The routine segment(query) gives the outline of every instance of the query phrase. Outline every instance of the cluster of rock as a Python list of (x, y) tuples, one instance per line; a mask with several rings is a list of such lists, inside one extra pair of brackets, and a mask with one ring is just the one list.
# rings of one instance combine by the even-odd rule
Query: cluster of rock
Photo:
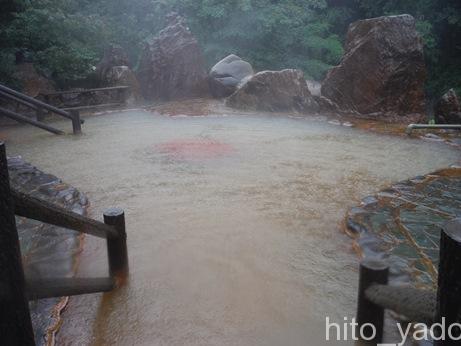
[[(131, 87), (131, 100), (138, 100), (143, 96), (146, 100), (159, 101), (198, 97), (226, 98), (226, 104), (239, 109), (268, 111), (323, 112), (348, 113), (382, 118), (393, 121), (419, 121), (425, 112), (425, 99), (424, 86), (426, 75), (422, 40), (416, 30), (414, 18), (409, 15), (389, 16), (356, 21), (350, 25), (345, 45), (345, 52), (339, 65), (331, 69), (323, 82), (306, 81), (301, 70), (264, 71), (256, 73), (250, 63), (233, 54), (222, 59), (207, 73), (203, 56), (198, 42), (185, 23), (184, 19), (175, 12), (167, 16), (168, 25), (144, 46), (137, 74), (133, 72), (127, 55), (122, 48), (112, 45), (105, 52), (95, 71), (100, 85), (109, 86), (127, 85)], [(435, 106), (435, 115), (437, 123), (461, 123), (461, 107), (454, 91), (450, 90)]]
[(263, 71), (255, 74), (251, 64), (243, 60), (238, 56), (231, 54), (220, 61), (212, 68), (209, 74), (209, 84), (212, 95), (217, 98), (222, 98), (227, 97), (226, 104), (235, 108), (247, 110), (258, 110), (274, 112), (282, 111), (305, 112), (315, 111), (319, 109), (319, 104), (311, 93), (302, 71), (294, 69), (287, 69), (280, 71)]
[(216, 98), (223, 98), (228, 97), (228, 104), (236, 108), (275, 111), (295, 111), (304, 112), (319, 107), (310, 93), (301, 71), (297, 70), (265, 71), (255, 74), (251, 64), (232, 54), (219, 61), (207, 75), (204, 59), (198, 42), (185, 24), (185, 20), (174, 12), (168, 16), (169, 24), (151, 41), (146, 44), (141, 59), (137, 75), (144, 97), (149, 100), (169, 100), (194, 97), (206, 97), (211, 95)]
[(287, 69), (280, 71), (266, 71), (260, 72), (248, 78), (239, 85), (237, 89), (227, 100), (227, 105), (242, 109), (259, 110), (275, 112), (280, 111), (284, 111), (307, 112), (318, 109), (318, 105), (312, 96), (309, 90), (302, 71), (293, 69)]
[[(338, 112), (385, 118), (398, 121), (416, 121), (421, 119), (425, 109), (424, 83), (426, 76), (422, 41), (416, 30), (414, 18), (409, 15), (400, 15), (363, 20), (352, 23), (348, 31), (345, 52), (340, 64), (330, 70), (322, 85), (305, 80), (302, 72), (297, 70), (265, 71), (252, 75), (251, 71), (240, 58), (232, 55), (219, 62), (210, 72), (210, 84), (213, 88), (213, 95), (220, 97), (228, 96), (227, 105), (243, 109), (255, 109), (267, 111), (330, 112)], [(235, 71), (240, 72), (240, 67), (244, 73), (235, 77)], [(314, 93), (309, 90), (309, 85)]]
[[(226, 105), (241, 109), (279, 112), (283, 111), (307, 113), (316, 112), (341, 112), (382, 118), (398, 121), (418, 121), (425, 112), (424, 84), (426, 76), (422, 40), (416, 30), (414, 18), (410, 15), (388, 16), (357, 21), (350, 25), (345, 45), (345, 52), (340, 64), (329, 71), (323, 83), (305, 80), (302, 71), (291, 69), (279, 71), (264, 71), (256, 73), (250, 63), (233, 54), (222, 59), (207, 73), (202, 52), (198, 42), (185, 23), (184, 19), (175, 12), (167, 16), (168, 25), (144, 46), (137, 74), (132, 71), (128, 56), (121, 47), (112, 45), (107, 48), (101, 61), (96, 68), (95, 74), (101, 86), (131, 86), (131, 101), (141, 100), (141, 96), (150, 101), (164, 101), (187, 98), (212, 96), (216, 98), (226, 98)], [(435, 116), (438, 123), (460, 123), (460, 104), (454, 91), (450, 90), (436, 105)]]

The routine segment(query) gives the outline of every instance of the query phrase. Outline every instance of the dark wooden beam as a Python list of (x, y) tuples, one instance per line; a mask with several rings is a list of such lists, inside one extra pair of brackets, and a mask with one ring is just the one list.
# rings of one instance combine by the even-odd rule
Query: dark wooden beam
[(16, 113), (1, 107), (0, 108), (0, 114), (17, 121), (27, 123), (52, 133), (55, 134), (60, 135), (64, 134), (64, 132), (38, 121), (34, 120), (30, 118)]
[(26, 287), (28, 299), (33, 300), (55, 297), (69, 296), (102, 292), (107, 292), (113, 290), (115, 287), (115, 280), (109, 277), (107, 278), (52, 278), (27, 281)]
[(42, 95), (46, 97), (55, 96), (65, 95), (70, 94), (81, 94), (95, 92), (107, 91), (118, 90), (128, 89), (131, 87), (127, 86), (115, 86), (115, 87), (95, 88), (91, 89), (77, 90), (72, 90), (55, 92), (43, 94)]
[(97, 221), (88, 218), (45, 201), (21, 192), (15, 189), (12, 189), (12, 195), (14, 203), (15, 213), (17, 215), (62, 227), (70, 229), (102, 238), (118, 237), (118, 233), (113, 227)]
[(62, 108), (62, 109), (67, 111), (78, 110), (89, 110), (102, 108), (117, 107), (121, 106), (124, 104), (119, 102), (120, 103), (111, 103), (95, 105), (82, 106), (72, 107)]
[(108, 238), (107, 241), (107, 246), (109, 265), (109, 272), (111, 277), (120, 276), (125, 276), (128, 272), (128, 263), (127, 240), (125, 224), (124, 210), (117, 208), (112, 208), (104, 211), (104, 223), (113, 227), (114, 227), (118, 234), (118, 237)]
[(6, 99), (12, 100), (12, 101), (20, 103), (34, 110), (37, 110), (39, 107), (36, 106), (20, 99), (14, 96), (9, 94), (2, 91), (0, 91), (0, 96)]
[(358, 307), (357, 310), (357, 321), (359, 328), (367, 324), (374, 326), (376, 333), (371, 341), (373, 331), (369, 328), (365, 329), (361, 334), (367, 338), (366, 340), (376, 343), (381, 343), (383, 339), (384, 329), (384, 308), (374, 303), (367, 298), (366, 292), (372, 285), (377, 284), (385, 285), (388, 283), (389, 267), (385, 262), (375, 260), (365, 259), (360, 263), (359, 282)]
[(434, 344), (438, 346), (445, 346), (460, 345), (461, 341), (461, 331), (459, 327), (451, 329), (451, 334), (452, 338), (450, 337), (450, 326), (461, 323), (461, 219), (455, 219), (444, 226), (441, 234), (440, 249), (440, 257), (438, 283), (436, 322), (442, 323), (445, 318), (445, 330), (443, 331), (444, 340), (437, 340)]
[(13, 202), (11, 195), (5, 147), (4, 143), (0, 141), (0, 336), (2, 345), (19, 345), (30, 346), (35, 345), (34, 341), (34, 337), (28, 304), (25, 289), (25, 283), (20, 251), (19, 240), (15, 222)]
[(47, 110), (60, 115), (69, 119), (72, 120), (72, 116), (67, 112), (46, 103), (40, 101), (36, 99), (23, 94), (0, 84), (0, 91), (1, 91), (5, 94), (11, 95), (17, 99), (19, 99), (28, 103)]

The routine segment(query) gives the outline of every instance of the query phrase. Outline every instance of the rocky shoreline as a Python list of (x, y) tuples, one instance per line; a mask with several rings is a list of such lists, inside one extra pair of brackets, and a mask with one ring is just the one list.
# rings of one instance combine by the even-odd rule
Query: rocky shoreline
[[(83, 242), (80, 233), (22, 217), (16, 217), (17, 226), (20, 242), (24, 270), (26, 278), (32, 278), (69, 277), (74, 275), (78, 266), (78, 258)], [(65, 183), (55, 176), (44, 172), (26, 162), (20, 157), (9, 157), (8, 164), (11, 185), (24, 192), (85, 216), (89, 204), (87, 198), (82, 193)], [(55, 333), (59, 330), (61, 322), (61, 312), (66, 307), (68, 297), (37, 300), (30, 302), (30, 308), (35, 337), (37, 345), (52, 345)]]
[(391, 281), (395, 283), (408, 283), (416, 286), (430, 289), (436, 287), (439, 252), (440, 231), (443, 224), (454, 218), (461, 217), (461, 166), (456, 166), (394, 184), (390, 187), (372, 196), (365, 197), (359, 206), (350, 209), (346, 216), (345, 225), (345, 230), (354, 240), (354, 247), (361, 257), (381, 259), (385, 259), (389, 262), (391, 270)]

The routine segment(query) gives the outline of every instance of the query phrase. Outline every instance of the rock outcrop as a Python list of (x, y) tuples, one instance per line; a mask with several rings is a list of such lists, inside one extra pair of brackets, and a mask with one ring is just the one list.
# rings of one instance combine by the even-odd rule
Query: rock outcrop
[(169, 25), (164, 29), (150, 42), (145, 45), (141, 58), (138, 73), (138, 79), (140, 83), (144, 98), (151, 100), (168, 100), (193, 97), (199, 97), (208, 96), (209, 92), (205, 64), (201, 50), (196, 39), (185, 24), (183, 19), (174, 13), (169, 16)]
[(408, 15), (400, 15), (361, 20), (350, 25), (347, 35), (345, 53), (339, 66), (335, 67), (329, 71), (322, 85), (322, 95), (328, 98), (339, 106), (343, 111), (350, 111), (366, 115), (373, 115), (395, 117), (407, 116), (424, 113), (424, 84), (426, 76), (422, 41), (416, 30), (414, 17)]
[(260, 72), (245, 80), (231, 96), (226, 100), (226, 104), (232, 107), (241, 109), (254, 110), (270, 111), (274, 112), (279, 111), (287, 111), (306, 112), (318, 110), (318, 105), (313, 99), (306, 82), (302, 70), (287, 69), (280, 71), (266, 71)]
[(434, 109), (434, 114), (436, 123), (441, 124), (461, 124), (461, 105), (458, 97), (454, 89), (451, 89), (443, 95), (436, 103)]
[(231, 54), (217, 63), (211, 70), (209, 74), (209, 82), (211, 94), (216, 98), (221, 98), (229, 96), (236, 90), (238, 85), (242, 82), (243, 79), (253, 75), (254, 73), (251, 64), (243, 60), (238, 56)]
[[(102, 60), (98, 64), (95, 72), (97, 84), (101, 87), (129, 86), (130, 88), (128, 95), (126, 95), (126, 101), (128, 104), (132, 104), (142, 99), (140, 86), (135, 73), (131, 70), (128, 56), (121, 46), (111, 45), (105, 50)], [(110, 102), (106, 95), (98, 94), (99, 99), (98, 103), (106, 103)]]
[(122, 47), (115, 45), (110, 45), (105, 49), (103, 57), (96, 67), (96, 73), (100, 81), (104, 83), (106, 80), (107, 73), (115, 66), (124, 66), (131, 67), (128, 56)]
[(115, 66), (107, 71), (105, 78), (106, 81), (109, 86), (129, 86), (130, 88), (126, 101), (128, 104), (132, 104), (142, 99), (140, 86), (136, 76), (132, 70), (127, 66)]
[(322, 83), (314, 80), (306, 80), (307, 85), (312, 95), (317, 96), (321, 96), (321, 91)]
[(51, 93), (55, 91), (55, 86), (53, 82), (42, 75), (38, 73), (33, 64), (34, 63), (21, 63), (16, 66), (16, 70), (14, 73), (14, 77), (19, 83), (22, 87), (21, 91), (27, 95), (32, 97), (36, 97), (41, 94)]

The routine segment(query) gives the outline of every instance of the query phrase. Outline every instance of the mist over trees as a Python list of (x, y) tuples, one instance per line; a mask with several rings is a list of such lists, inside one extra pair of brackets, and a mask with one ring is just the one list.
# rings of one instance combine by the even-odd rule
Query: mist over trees
[(417, 27), (424, 40), (427, 65), (429, 70), (427, 89), (430, 95), (437, 96), (450, 87), (461, 88), (461, 2), (457, 0), (384, 0), (217, 0), (0, 0), (0, 82), (15, 85), (13, 74), (16, 56), (19, 51), (26, 61), (34, 62), (40, 71), (57, 82), (60, 87), (65, 88), (88, 76), (101, 57), (105, 47), (110, 43), (121, 45), (129, 54), (132, 64), (136, 67), (143, 44), (165, 26), (165, 15), (171, 11), (176, 11), (183, 15), (202, 46), (207, 61), (210, 66), (228, 54), (233, 53), (252, 63), (257, 70), (269, 69), (298, 68), (304, 71), (307, 78), (322, 80), (328, 69), (338, 63), (342, 55), (345, 36), (349, 24), (358, 19), (395, 14), (409, 13), (417, 19)]

